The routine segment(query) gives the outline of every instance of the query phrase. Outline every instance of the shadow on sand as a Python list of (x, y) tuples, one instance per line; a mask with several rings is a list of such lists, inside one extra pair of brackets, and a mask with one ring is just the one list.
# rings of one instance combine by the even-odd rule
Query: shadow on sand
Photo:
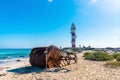
[(6, 71), (15, 73), (19, 74), (23, 74), (34, 73), (35, 71), (35, 73), (48, 72), (58, 72), (65, 73), (71, 71), (65, 68), (55, 68), (48, 70), (50, 69), (42, 68), (35, 67), (29, 66), (25, 66), (27, 67), (22, 67), (14, 69), (8, 70)]
[(25, 66), (27, 67), (22, 67), (14, 69), (7, 70), (8, 72), (12, 72), (20, 74), (22, 74), (32, 73), (37, 72), (35, 73), (40, 72), (45, 72), (46, 69), (39, 68), (30, 66)]

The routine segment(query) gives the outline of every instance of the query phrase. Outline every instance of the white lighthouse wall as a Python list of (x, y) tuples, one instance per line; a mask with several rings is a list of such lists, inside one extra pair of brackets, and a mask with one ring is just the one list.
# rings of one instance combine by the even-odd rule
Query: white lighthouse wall
[(72, 45), (75, 45), (75, 42), (72, 42)]
[(75, 33), (75, 30), (73, 29), (70, 31), (73, 33)]
[(72, 36), (72, 39), (75, 39), (76, 37), (77, 36)]

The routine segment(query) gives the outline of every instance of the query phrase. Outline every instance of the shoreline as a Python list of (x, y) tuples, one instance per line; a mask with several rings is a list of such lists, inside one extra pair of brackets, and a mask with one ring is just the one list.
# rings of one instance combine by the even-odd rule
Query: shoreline
[(0, 66), (1, 66), (4, 65), (2, 66), (13, 64), (11, 63), (23, 62), (29, 60), (29, 58), (27, 57), (20, 57), (18, 58), (5, 59), (0, 59)]
[[(29, 58), (15, 58), (14, 60), (0, 64), (0, 77), (4, 76), (3, 77), (7, 75), (9, 73), (9, 69), (10, 70), (18, 68), (29, 65)], [(9, 79), (4, 79), (6, 80), (10, 79), (8, 78)], [(21, 61), (16, 61), (19, 60)], [(4, 80), (3, 78), (2, 80)], [(12, 80), (12, 79), (11, 78), (11, 80)], [(1, 80), (1, 78), (0, 79)]]
[(22, 64), (27, 63), (29, 62), (29, 58), (14, 58), (12, 59), (0, 60), (0, 61), (4, 61), (4, 62), (0, 64), (0, 68), (1, 66), (5, 67), (6, 65), (6, 67), (11, 66), (12, 68), (14, 63), (14, 67), (16, 64), (16, 66), (20, 64), (19, 63), (21, 64), (22, 62)]

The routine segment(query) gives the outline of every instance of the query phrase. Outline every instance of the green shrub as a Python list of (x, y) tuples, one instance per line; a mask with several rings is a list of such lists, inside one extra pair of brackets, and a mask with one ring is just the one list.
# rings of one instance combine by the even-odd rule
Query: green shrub
[(114, 60), (114, 57), (110, 55), (107, 55), (105, 58), (107, 59), (104, 61), (109, 61)]
[(105, 61), (106, 59), (105, 60), (106, 54), (107, 53), (101, 52), (95, 52), (94, 54), (96, 59), (94, 60), (99, 61)]
[(113, 62), (109, 61), (111, 62), (106, 62), (105, 66), (108, 67), (113, 67), (111, 68), (116, 67), (120, 67), (120, 62), (113, 61), (115, 62), (111, 61)]
[(85, 59), (98, 61), (104, 61), (113, 60), (115, 58), (107, 53), (103, 52), (96, 51), (98, 52), (90, 53), (85, 53), (84, 55)]
[(105, 52), (96, 52), (94, 54), (97, 62), (98, 61), (104, 61), (113, 60), (115, 58), (113, 57), (107, 53)]
[(117, 58), (117, 56), (120, 56), (120, 53), (115, 53), (111, 55), (115, 58)]
[(117, 59), (115, 60), (120, 61), (120, 55), (115, 58)]
[(90, 60), (95, 60), (95, 57), (93, 53), (88, 53), (85, 55), (85, 59)]
[(83, 57), (84, 57), (90, 54), (92, 52), (88, 52), (84, 53)]

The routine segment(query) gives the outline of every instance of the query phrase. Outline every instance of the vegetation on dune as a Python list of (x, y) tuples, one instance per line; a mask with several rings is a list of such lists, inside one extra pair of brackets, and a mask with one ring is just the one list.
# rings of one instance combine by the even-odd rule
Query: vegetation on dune
[(93, 52), (87, 52), (82, 56), (84, 57), (92, 53)]
[[(120, 67), (120, 53), (115, 53), (111, 55), (105, 52), (99, 51), (95, 51), (97, 52), (86, 52), (83, 57), (86, 57), (84, 58), (88, 60), (99, 61), (109, 61), (107, 62), (106, 62), (105, 66), (108, 67), (112, 68), (119, 67)], [(116, 61), (110, 61), (113, 60), (116, 59)]]
[(116, 61), (120, 61), (120, 55), (116, 57)]
[[(84, 53), (83, 57), (87, 60), (96, 61), (107, 61), (104, 65), (107, 67), (113, 68), (120, 67), (120, 53), (116, 53), (110, 54), (106, 52), (102, 51), (96, 51), (92, 52), (88, 52)], [(77, 51), (76, 49), (73, 49), (73, 53)], [(113, 60), (114, 60), (114, 61), (113, 62)]]
[(84, 57), (86, 58), (84, 59), (91, 60), (95, 60), (95, 55), (94, 57), (93, 53), (88, 52), (86, 53), (85, 53)]
[(117, 58), (119, 55), (120, 57), (120, 53), (115, 53), (111, 55), (115, 58)]
[(116, 67), (120, 67), (120, 62), (112, 61), (108, 61), (110, 62), (106, 62), (105, 66), (108, 67), (112, 67), (112, 68)]
[(115, 59), (114, 58), (114, 57), (105, 52), (98, 51), (96, 52), (88, 52), (84, 54), (85, 59), (89, 60), (98, 61), (107, 61)]
[(111, 55), (117, 60), (115, 61), (120, 61), (120, 53), (115, 53)]

